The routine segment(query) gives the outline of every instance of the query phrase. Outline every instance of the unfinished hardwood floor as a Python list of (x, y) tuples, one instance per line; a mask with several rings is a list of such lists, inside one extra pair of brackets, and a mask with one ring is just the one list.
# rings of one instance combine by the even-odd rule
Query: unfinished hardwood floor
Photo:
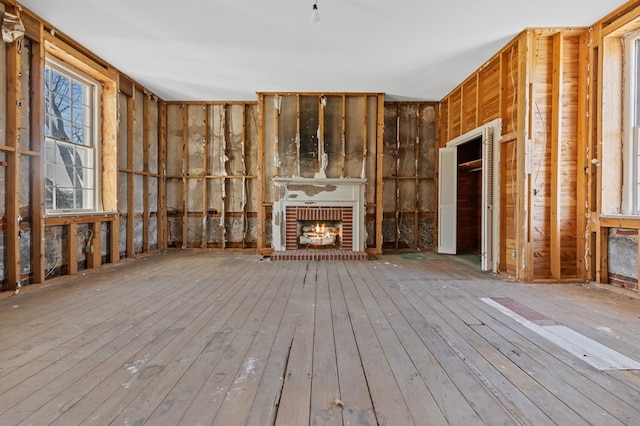
[[(454, 258), (431, 253), (383, 256), (369, 261), (295, 261), (271, 262), (252, 254), (187, 251), (152, 256), (0, 299), (0, 425), (89, 424), (342, 425), (492, 425), (507, 424), (636, 425), (640, 416), (640, 373), (634, 369), (598, 369), (534, 330), (556, 330), (550, 326), (563, 326), (634, 361), (640, 361), (640, 300), (589, 285), (524, 285), (498, 279)], [(486, 301), (499, 302), (526, 318), (519, 322)]]

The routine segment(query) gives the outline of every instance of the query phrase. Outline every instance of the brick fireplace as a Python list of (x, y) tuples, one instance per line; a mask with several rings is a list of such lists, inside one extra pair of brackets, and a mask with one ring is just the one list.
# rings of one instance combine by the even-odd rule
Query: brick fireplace
[[(345, 178), (341, 179), (319, 178), (301, 178), (297, 177), (287, 178), (278, 177), (273, 179), (274, 185), (278, 191), (278, 198), (273, 207), (273, 242), (274, 252), (271, 256), (271, 260), (335, 260), (339, 259), (354, 260), (368, 259), (364, 248), (365, 236), (364, 215), (364, 187), (366, 179)], [(318, 227), (330, 226), (332, 234), (330, 240), (319, 239), (314, 241), (301, 236), (305, 226)], [(305, 244), (300, 244), (303, 237)]]

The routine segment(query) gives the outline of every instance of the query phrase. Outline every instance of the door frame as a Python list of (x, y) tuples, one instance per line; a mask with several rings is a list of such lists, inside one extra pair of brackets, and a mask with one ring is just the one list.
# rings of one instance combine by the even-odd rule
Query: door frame
[[(497, 273), (499, 266), (499, 255), (500, 192), (500, 144), (502, 120), (498, 118), (451, 140), (447, 142), (444, 149), (451, 149), (482, 136), (483, 152), (483, 204), (482, 214), (483, 218), (482, 246), (484, 250), (482, 254), (483, 260), (482, 269)], [(492, 174), (491, 178), (493, 190), (491, 200), (487, 199), (487, 189), (486, 184), (487, 162), (485, 144), (487, 144), (489, 134), (491, 134), (493, 142)], [(438, 192), (440, 193), (442, 182), (439, 178)], [(438, 197), (438, 211), (440, 211), (440, 197)]]

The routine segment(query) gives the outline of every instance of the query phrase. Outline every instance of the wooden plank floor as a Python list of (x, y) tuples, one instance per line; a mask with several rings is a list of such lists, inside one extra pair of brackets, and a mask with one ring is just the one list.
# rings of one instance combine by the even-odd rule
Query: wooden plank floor
[(369, 261), (269, 261), (253, 254), (177, 251), (151, 256), (0, 299), (0, 424), (66, 425), (87, 424), (345, 425), (495, 425), (504, 424), (621, 425), (640, 424), (640, 372), (633, 370), (598, 370), (483, 301), (482, 297), (514, 301), (550, 321), (567, 327), (634, 360), (640, 361), (640, 299), (589, 285), (523, 285), (496, 278), (463, 261), (433, 253), (382, 256)]

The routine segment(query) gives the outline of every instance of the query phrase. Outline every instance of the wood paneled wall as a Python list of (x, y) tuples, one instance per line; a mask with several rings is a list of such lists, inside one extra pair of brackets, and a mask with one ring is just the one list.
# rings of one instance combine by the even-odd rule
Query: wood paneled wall
[(440, 132), (439, 146), (497, 118), (502, 118), (499, 190), (501, 195), (499, 270), (524, 281), (547, 280), (561, 281), (579, 279), (586, 275), (584, 263), (577, 260), (585, 254), (584, 221), (579, 223), (578, 216), (584, 218), (584, 206), (578, 204), (579, 165), (578, 156), (581, 116), (586, 110), (585, 93), (581, 88), (581, 82), (586, 80), (588, 64), (583, 44), (586, 29), (529, 29), (519, 35), (441, 101)]

